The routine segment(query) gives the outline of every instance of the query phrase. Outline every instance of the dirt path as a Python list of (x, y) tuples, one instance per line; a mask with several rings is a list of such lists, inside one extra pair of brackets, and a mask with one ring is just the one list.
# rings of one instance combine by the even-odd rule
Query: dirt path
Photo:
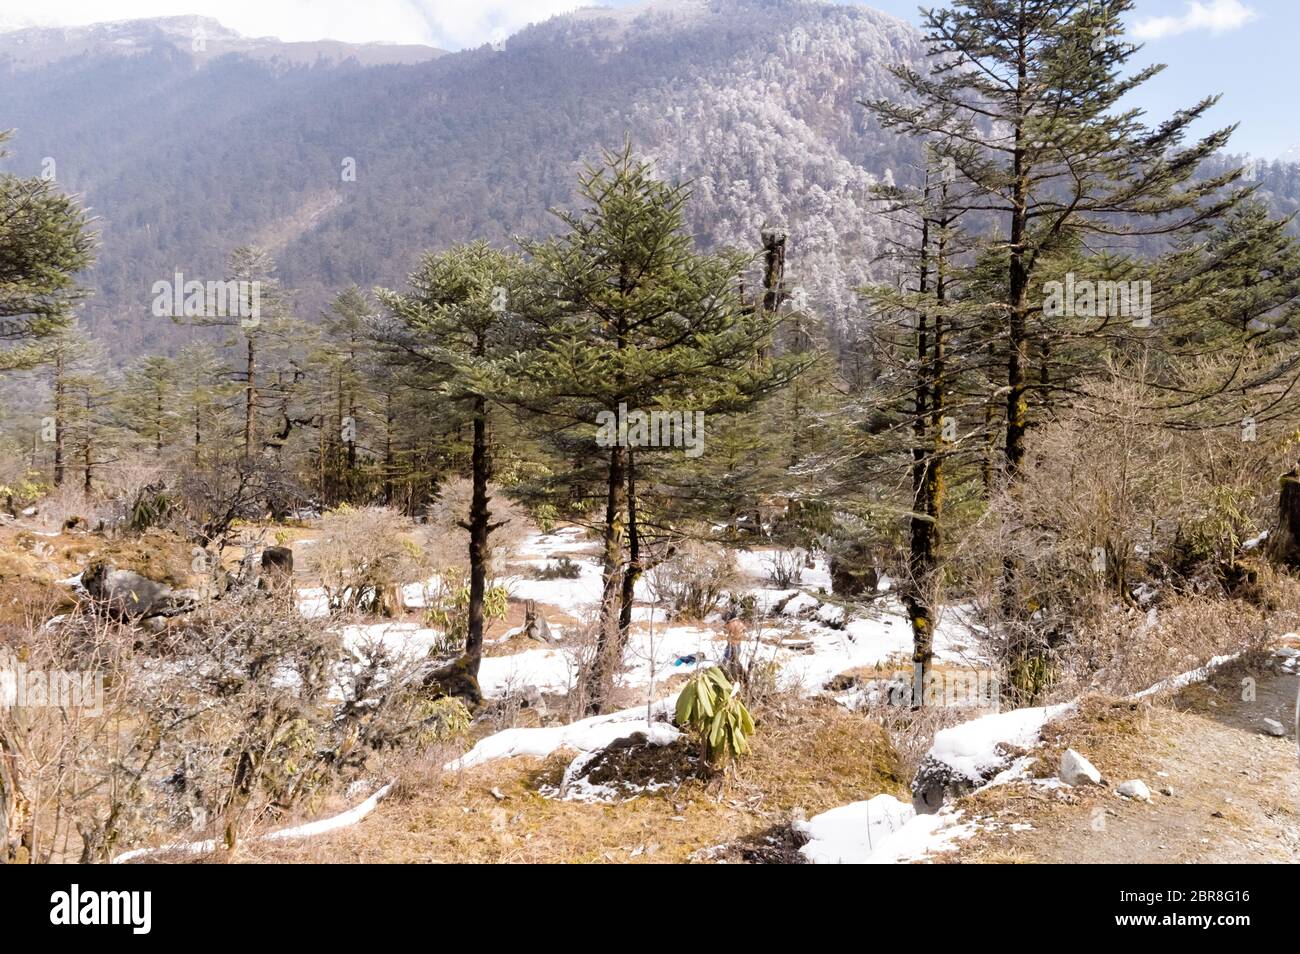
[[(1300, 678), (1276, 671), (1271, 664), (1250, 669), (1238, 664), (1217, 672), (1207, 684), (1190, 687), (1169, 698), (1144, 703), (1086, 700), (1078, 714), (1045, 731), (1045, 751), (1034, 774), (1053, 775), (1063, 748), (1071, 747), (1090, 758), (1109, 785), (1105, 788), (1053, 788), (1050, 782), (1025, 782), (987, 791), (970, 799), (970, 814), (981, 816), (989, 827), (971, 839), (949, 860), (1036, 863), (1289, 863), (1300, 861), (1300, 774), (1294, 730), (1296, 696)], [(1141, 778), (1153, 792), (1150, 804), (1123, 798), (1113, 792), (1122, 781)], [(1262, 733), (1264, 718), (1276, 719), (1289, 729), (1286, 739)], [(1253, 700), (1246, 691), (1246, 678), (1255, 679)]]

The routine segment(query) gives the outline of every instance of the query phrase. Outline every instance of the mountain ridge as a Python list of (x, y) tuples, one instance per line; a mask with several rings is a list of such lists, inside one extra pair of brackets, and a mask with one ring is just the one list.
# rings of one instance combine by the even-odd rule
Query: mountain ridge
[(392, 63), (417, 63), (443, 55), (448, 51), (421, 44), (381, 43), (352, 43), (338, 40), (286, 41), (271, 36), (249, 37), (225, 26), (216, 18), (197, 15), (176, 16), (107, 21), (78, 26), (30, 26), (0, 31), (0, 61), (7, 61), (11, 69), (36, 69), (59, 60), (88, 55), (137, 55), (163, 45), (191, 55), (199, 63), (229, 53), (288, 63), (310, 63), (322, 58), (336, 62), (352, 58), (365, 65)]
[[(889, 66), (923, 60), (921, 37), (909, 24), (876, 10), (804, 0), (693, 0), (634, 8), (586, 8), (523, 28), (504, 42), (408, 63), (365, 64), (354, 58), (293, 62), (274, 56), (275, 40), (258, 55), (235, 51), (198, 58), (178, 42), (149, 43), (125, 56), (101, 50), (16, 69), (0, 35), (0, 128), (17, 126), (6, 170), (38, 175), (52, 158), (60, 184), (92, 206), (102, 238), (85, 323), (116, 350), (176, 350), (193, 332), (170, 327), (160, 331), (149, 309), (151, 284), (176, 272), (220, 278), (231, 249), (256, 240), (274, 247), (285, 286), (297, 290), (298, 314), (312, 318), (342, 286), (401, 285), (422, 251), (480, 237), (501, 245), (557, 229), (550, 208), (570, 206), (582, 167), (629, 141), (666, 178), (692, 182), (687, 224), (702, 246), (756, 248), (760, 228), (777, 223), (789, 229), (789, 283), (836, 329), (856, 319), (856, 288), (876, 275), (874, 261), (894, 233), (870, 199), (871, 185), (917, 163), (916, 144), (880, 129), (858, 101), (895, 93)], [(1294, 212), (1300, 192), (1297, 168), (1262, 165), (1263, 185), (1277, 211)], [(181, 17), (169, 27), (173, 39), (201, 21)]]

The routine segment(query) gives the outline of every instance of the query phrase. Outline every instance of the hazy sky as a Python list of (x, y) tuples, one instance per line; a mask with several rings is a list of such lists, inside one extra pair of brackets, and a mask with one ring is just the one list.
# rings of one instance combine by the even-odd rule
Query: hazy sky
[[(1296, 40), (1300, 37), (1300, 0), (1139, 0), (1129, 28), (1146, 46), (1139, 59), (1169, 64), (1169, 69), (1134, 96), (1134, 105), (1144, 107), (1155, 121), (1207, 94), (1223, 93), (1212, 126), (1241, 122), (1231, 148), (1271, 158), (1300, 143), (1300, 114), (1292, 88), (1297, 78)], [(332, 38), (353, 41), (388, 41), (429, 44), (451, 50), (503, 38), (528, 23), (595, 2), (576, 0), (39, 0), (0, 0), (0, 28), (27, 25), (72, 25), (107, 20), (193, 13), (211, 16), (246, 35), (270, 35), (289, 40)], [(875, 0), (867, 4), (916, 23), (917, 0)], [(601, 5), (628, 6), (632, 0), (607, 0)]]

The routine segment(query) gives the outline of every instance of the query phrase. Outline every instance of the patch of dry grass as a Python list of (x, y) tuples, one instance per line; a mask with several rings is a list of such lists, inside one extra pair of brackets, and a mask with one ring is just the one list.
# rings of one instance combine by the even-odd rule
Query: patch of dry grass
[(456, 773), (430, 773), (417, 785), (408, 785), (362, 824), (325, 838), (296, 844), (248, 844), (240, 861), (466, 862), (686, 862), (697, 850), (756, 836), (787, 824), (797, 808), (810, 815), (879, 793), (904, 794), (906, 783), (884, 730), (874, 722), (824, 702), (789, 699), (760, 713), (753, 753), (732, 774), (707, 782), (688, 780), (678, 787), (611, 805), (551, 800), (538, 795), (538, 787), (557, 782), (572, 754), (557, 754), (545, 760), (515, 758)]

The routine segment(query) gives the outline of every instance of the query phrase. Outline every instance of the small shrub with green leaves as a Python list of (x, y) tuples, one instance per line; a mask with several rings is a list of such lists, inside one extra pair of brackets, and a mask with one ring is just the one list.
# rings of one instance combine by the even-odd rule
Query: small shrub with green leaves
[(696, 673), (683, 688), (678, 699), (675, 716), (675, 724), (699, 738), (704, 759), (714, 765), (729, 763), (750, 751), (749, 740), (756, 730), (753, 718), (731, 682), (719, 667), (711, 667)]
[[(470, 586), (467, 576), (441, 585), (433, 596), (433, 602), (424, 614), (428, 625), (441, 629), (444, 634), (434, 647), (434, 655), (447, 655), (461, 651), (465, 645), (468, 634)], [(508, 614), (509, 593), (504, 585), (491, 585), (485, 590), (483, 607), (485, 622), (502, 619)]]
[(541, 503), (533, 509), (532, 514), (534, 521), (542, 533), (550, 533), (555, 527), (558, 516), (558, 508), (552, 503)]

